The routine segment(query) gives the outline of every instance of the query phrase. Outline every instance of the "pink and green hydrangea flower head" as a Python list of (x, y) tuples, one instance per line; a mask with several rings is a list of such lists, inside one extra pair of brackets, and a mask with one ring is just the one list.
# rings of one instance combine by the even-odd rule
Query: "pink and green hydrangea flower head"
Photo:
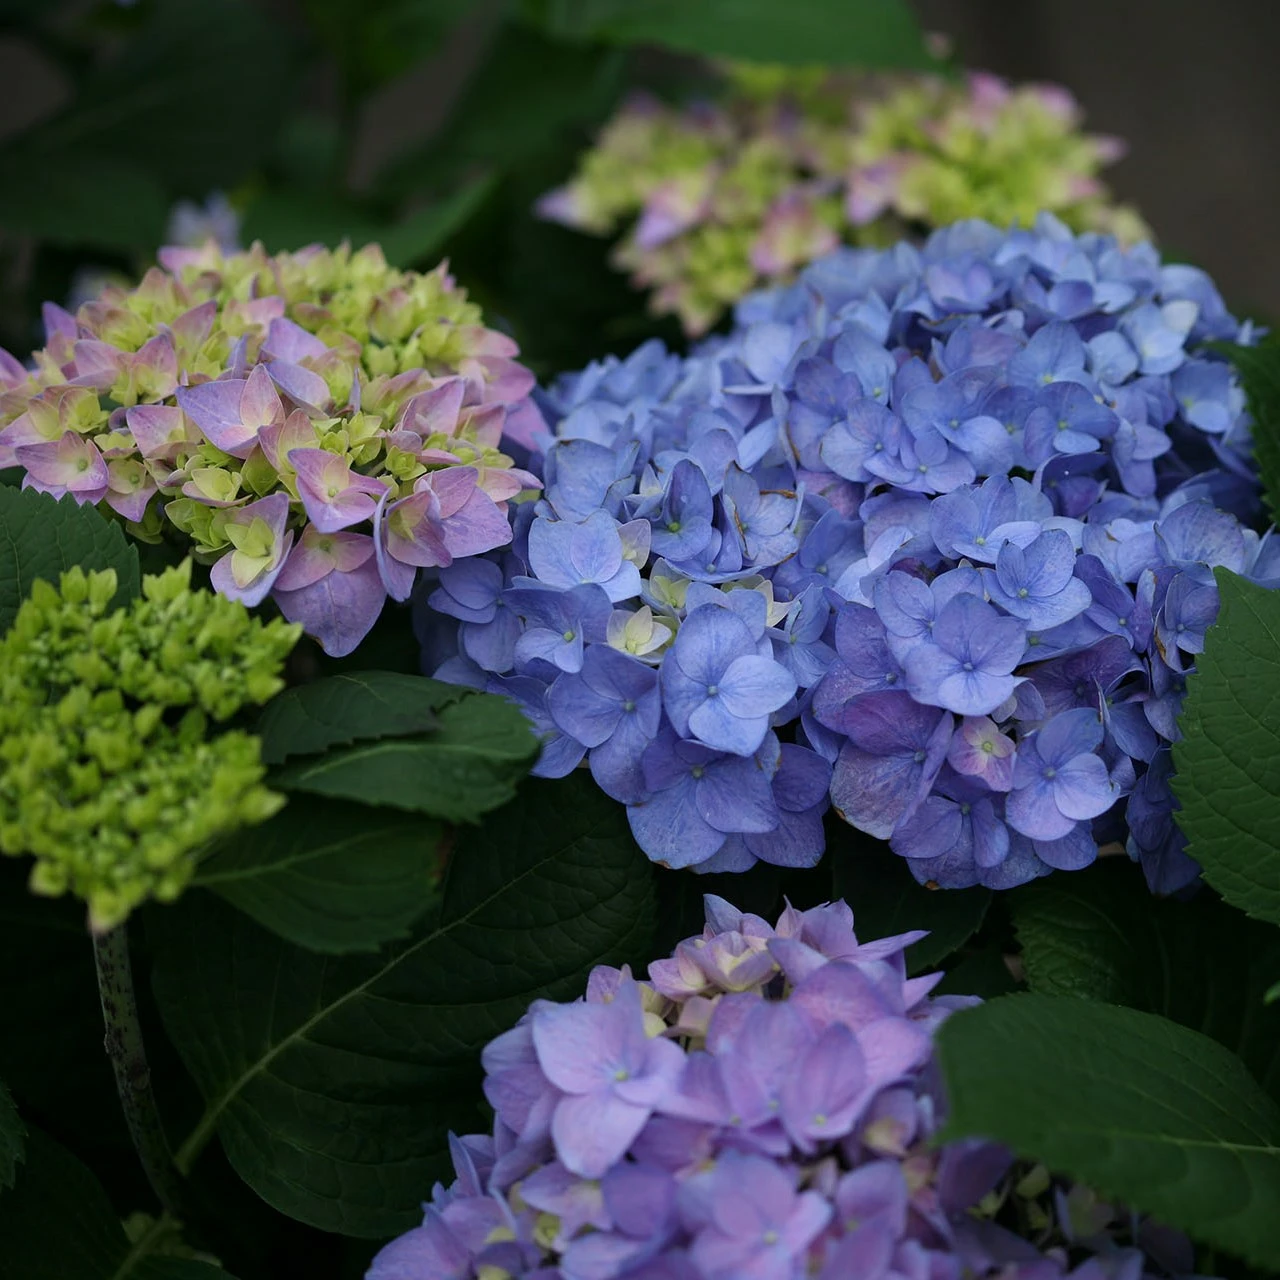
[(26, 365), (0, 352), (0, 465), (22, 467), (24, 486), (98, 505), (143, 541), (175, 540), (210, 569), (216, 591), (252, 606), (271, 598), (333, 657), (351, 653), (378, 619), (388, 595), (404, 600), (422, 564), (444, 564), (509, 542), (508, 504), (538, 484), (514, 463), (510, 441), (528, 442), (542, 425), (529, 397), (535, 382), (510, 338), (484, 325), (481, 314), (442, 264), (430, 272), (402, 271), (388, 264), (377, 245), (268, 254), (261, 245), (229, 252), (210, 239), (200, 247), (169, 246), (136, 287), (106, 286), (73, 314), (51, 303), (44, 308), (46, 343)]
[(958, 82), (931, 75), (857, 77), (822, 68), (726, 64), (722, 88), (713, 98), (677, 108), (646, 97), (632, 99), (604, 128), (569, 182), (539, 201), (541, 215), (594, 235), (618, 235), (613, 261), (650, 295), (652, 311), (677, 316), (689, 335), (702, 334), (751, 289), (791, 279), (804, 264), (843, 243), (879, 247), (963, 218), (1030, 225), (1041, 211), (1052, 212), (1075, 230), (1109, 231), (1127, 242), (1144, 238), (1147, 229), (1132, 210), (1115, 205), (1098, 173), (1124, 151), (1118, 140), (1082, 133), (1079, 107), (1065, 89), (1051, 85), (1014, 86), (983, 72)]

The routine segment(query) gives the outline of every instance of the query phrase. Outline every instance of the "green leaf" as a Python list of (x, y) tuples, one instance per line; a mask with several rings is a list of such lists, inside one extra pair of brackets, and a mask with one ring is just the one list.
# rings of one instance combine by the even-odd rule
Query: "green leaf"
[(1253, 420), (1252, 435), (1253, 452), (1263, 486), (1264, 499), (1274, 519), (1280, 519), (1280, 340), (1273, 335), (1254, 347), (1217, 343), (1211, 345), (1227, 357), (1239, 372), (1246, 398), (1247, 408)]
[(1247, 919), (1205, 891), (1189, 902), (1153, 898), (1139, 869), (1125, 859), (1108, 859), (1080, 874), (1050, 877), (1015, 891), (1009, 897), (1030, 990), (1049, 995), (1072, 995), (1159, 1014), (1205, 1034), (1237, 1053), (1263, 1088), (1280, 1101), (1280, 1006), (1263, 1009), (1264, 993), (1280, 968), (1280, 931)]
[(490, 175), (484, 175), (463, 185), (451, 194), (412, 213), (402, 221), (383, 230), (378, 237), (386, 259), (390, 264), (404, 268), (421, 265), (438, 255), (448, 240), (466, 224), (491, 196), (496, 186), (496, 180)]
[(210, 889), (267, 928), (302, 947), (333, 953), (373, 950), (385, 942), (403, 938), (436, 900), (441, 867), (441, 828), (429, 820), (337, 801), (311, 799), (292, 803), (266, 823), (239, 831), (216, 849), (199, 870), (195, 884)]
[(904, 859), (846, 829), (833, 836), (831, 848), (834, 895), (845, 900), (853, 910), (857, 935), (866, 940), (922, 929), (929, 930), (929, 936), (907, 949), (908, 970), (914, 974), (935, 967), (976, 933), (984, 919), (991, 900), (991, 891), (981, 887), (962, 890), (930, 890), (916, 882)]
[[(213, 187), (235, 185), (269, 149), (281, 109), (290, 98), (295, 59), (286, 28), (252, 0), (152, 0), (134, 33), (78, 80), (76, 97), (65, 112), (29, 132), (15, 144), (32, 163), (73, 170), (77, 158), (89, 155), (159, 175), (168, 186), (195, 194)], [(153, 249), (140, 230), (134, 243)], [(97, 205), (99, 216), (112, 216), (101, 200)], [(86, 187), (86, 201), (98, 193)]]
[(980, 1134), (1158, 1218), (1198, 1239), (1270, 1269), (1280, 1258), (1280, 1108), (1259, 1088), (1239, 1059), (1212, 1039), (1154, 1015), (1073, 998), (1023, 994), (1004, 997), (954, 1015), (941, 1027), (937, 1044), (951, 1110), (943, 1140)]
[(21, 1161), (26, 1131), (12, 1098), (4, 1085), (0, 1083), (0, 1191), (13, 1187), (17, 1168)]
[(1003, 948), (998, 944), (992, 943), (972, 952), (947, 969), (945, 976), (934, 990), (934, 994), (973, 996), (988, 999), (1010, 994), (1023, 988), (1021, 983), (1014, 978)]
[(192, 895), (150, 917), (157, 949), (153, 982), (166, 1028), (207, 1100), (206, 1116), (178, 1154), (186, 1167), (215, 1130), (238, 1173), (276, 1209), (328, 1231), (383, 1237), (421, 1221), (420, 1201), (447, 1168), (446, 1133), (483, 1129), (478, 1082), (480, 1048), (514, 1024), (535, 997), (568, 1000), (580, 995), (593, 965), (647, 959), (654, 917), (651, 866), (631, 839), (623, 809), (581, 775), (554, 782), (530, 781), (517, 800), (477, 830), (463, 831), (449, 866), (441, 906), (411, 940), (367, 959), (323, 957), (291, 946), (206, 895)]
[(351, 93), (359, 95), (379, 86), (435, 52), (444, 40), (474, 6), (473, 0), (365, 0), (303, 0), (302, 7), (313, 29), (342, 66)]
[(1172, 748), (1176, 772), (1172, 787), (1182, 807), (1176, 818), (1189, 841), (1188, 853), (1202, 865), (1204, 877), (1229, 902), (1254, 916), (1280, 925), (1280, 593), (1260, 587), (1222, 569), (1214, 571), (1222, 602), (1217, 622), (1208, 632), (1179, 722), (1184, 738)]
[(652, 44), (694, 54), (777, 63), (808, 63), (879, 68), (924, 68), (936, 65), (926, 51), (919, 26), (906, 0), (711, 0), (544, 0), (533, 8), (541, 10), (549, 30), (563, 38), (593, 39), (622, 44)]
[(425, 152), (403, 157), (394, 164), (393, 187), (414, 189), (425, 172), (438, 179), (442, 171), (463, 176), (481, 166), (498, 171), (528, 163), (532, 157), (569, 139), (578, 142), (576, 127), (600, 119), (613, 103), (620, 86), (621, 59), (616, 55), (601, 56), (599, 49), (577, 48), (549, 39), (529, 27), (507, 23), (499, 31), (484, 61), (471, 77), (444, 124)]
[(0, 151), (0, 163), (15, 177), (7, 184), (0, 219), (0, 226), (13, 235), (31, 236), (61, 247), (135, 251), (145, 246), (150, 253), (162, 237), (169, 210), (169, 197), (157, 177), (140, 164), (112, 161), (91, 152), (68, 150), (46, 158), (16, 147)]
[(106, 1193), (91, 1171), (65, 1148), (40, 1131), (29, 1134), (27, 1155), (13, 1189), (0, 1196), (0, 1280), (235, 1280), (226, 1271), (210, 1264), (186, 1259), (153, 1255), (143, 1241), (132, 1246)]
[(433, 728), (437, 722), (436, 711), (473, 693), (470, 689), (422, 677), (386, 671), (359, 671), (341, 674), (286, 689), (267, 705), (257, 725), (264, 762), (276, 765), (292, 755), (319, 754), (334, 746), (347, 745), (362, 740), (415, 734)]
[(346, 238), (356, 247), (379, 239), (384, 224), (363, 209), (327, 194), (320, 198), (316, 192), (285, 190), (265, 190), (249, 204), (244, 213), (242, 228), (243, 243), (261, 240), (269, 252), (293, 251), (311, 243), (335, 245)]
[(0, 634), (7, 630), (36, 578), (56, 583), (62, 572), (77, 564), (88, 570), (115, 569), (118, 579), (117, 604), (125, 603), (139, 594), (140, 578), (137, 553), (118, 524), (108, 521), (90, 506), (78, 506), (70, 496), (58, 502), (44, 493), (0, 487)]
[(452, 822), (472, 822), (508, 801), (537, 756), (538, 742), (520, 709), (497, 695), (474, 694), (439, 710), (437, 728), (425, 735), (364, 742), (287, 765), (270, 776), (271, 786), (423, 813)]

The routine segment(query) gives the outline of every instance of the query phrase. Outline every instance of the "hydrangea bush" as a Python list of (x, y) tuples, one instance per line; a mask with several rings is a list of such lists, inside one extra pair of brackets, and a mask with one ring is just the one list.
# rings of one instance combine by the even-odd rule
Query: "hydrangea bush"
[(1213, 570), (1220, 567), (1272, 586), (1280, 575), (1274, 542), (1241, 522), (1257, 512), (1247, 419), (1236, 374), (1209, 342), (1250, 339), (1203, 273), (1043, 216), (1032, 229), (1005, 232), (975, 220), (935, 233), (921, 249), (842, 250), (807, 268), (795, 285), (744, 300), (734, 330), (682, 359), (653, 344), (558, 380), (544, 398), (555, 434), (542, 440), (543, 498), (517, 510), (512, 551), (443, 569), (422, 613), (427, 658), (437, 675), (514, 696), (547, 738), (538, 772), (557, 777), (586, 759), (599, 786), (625, 805), (640, 846), (666, 866), (741, 871), (756, 861), (812, 866), (823, 852), (822, 815), (829, 802), (853, 826), (891, 843), (922, 883), (1006, 887), (1094, 862), (1100, 844), (1125, 843), (1158, 891), (1177, 890), (1197, 874), (1173, 822), (1168, 758), (1185, 680), (1218, 608)]
[(890, 77), (729, 64), (723, 97), (682, 108), (668, 106), (645, 94), (631, 101), (606, 125), (570, 182), (540, 200), (542, 215), (598, 236), (626, 231), (613, 258), (649, 296), (654, 312), (678, 315), (687, 333), (702, 334), (755, 285), (789, 279), (800, 267), (844, 242), (885, 246), (910, 232), (968, 218), (1029, 224), (1041, 211), (1053, 212), (1077, 230), (1107, 230), (1134, 241), (1146, 232), (1134, 211), (1114, 205), (1098, 173), (1124, 151), (1119, 140), (1081, 133), (1079, 108), (1068, 91), (1056, 85), (1011, 86), (993, 75), (977, 72), (955, 83), (932, 74)]
[[(1280, 340), (1235, 319), (1203, 271), (1162, 261), (1097, 181), (1116, 145), (1081, 133), (1075, 105), (1056, 88), (914, 74), (941, 69), (906, 0), (381, 5), (168, 0), (112, 5), (53, 0), (19, 7), (22, 42), (62, 87), (4, 139), (11, 180), (1, 214), (0, 536), (0, 1280), (1229, 1280), (1280, 1276), (1280, 563), (1268, 521), (1280, 511)], [(719, 336), (670, 352), (601, 248), (540, 218), (535, 200), (559, 179), (545, 213), (625, 234), (620, 257), (693, 332), (737, 304)], [(369, 148), (360, 131), (449, 64), (448, 118)], [(728, 89), (709, 107), (619, 106), (753, 56), (782, 66), (727, 66)]]
[(446, 564), (507, 541), (506, 503), (532, 482), (501, 449), (507, 414), (528, 417), (532, 376), (515, 361), (515, 343), (489, 328), (443, 265), (426, 274), (391, 269), (376, 246), (267, 255), (259, 244), (247, 252), (225, 252), (211, 239), (201, 248), (170, 247), (134, 290), (110, 286), (72, 315), (51, 303), (44, 310), (47, 343), (29, 369), (5, 353), (0, 364), (0, 464), (22, 467), (25, 486), (104, 506), (144, 541), (176, 538), (210, 569), (216, 591), (254, 607), (269, 596), (334, 657), (350, 653), (376, 622), (387, 598), (406, 600), (420, 566)]
[(908, 978), (903, 953), (922, 933), (859, 941), (850, 908), (842, 901), (801, 912), (788, 906), (775, 925), (708, 895), (706, 929), (649, 966), (647, 983), (608, 965), (592, 970), (584, 999), (565, 1005), (543, 1000), (484, 1050), (485, 1094), (495, 1113), (493, 1134), (449, 1139), (457, 1180), (436, 1186), (422, 1225), (384, 1247), (368, 1272), (369, 1280), (437, 1280), (442, 1277), (526, 1277), (539, 1280), (802, 1280), (879, 1280), (890, 1277), (1115, 1280), (1191, 1273), (1194, 1255), (1186, 1239), (1015, 1161), (1007, 1149), (978, 1139), (937, 1144), (947, 1110), (932, 1053), (932, 1034), (952, 1011), (979, 1003), (968, 996), (930, 996), (942, 974)]

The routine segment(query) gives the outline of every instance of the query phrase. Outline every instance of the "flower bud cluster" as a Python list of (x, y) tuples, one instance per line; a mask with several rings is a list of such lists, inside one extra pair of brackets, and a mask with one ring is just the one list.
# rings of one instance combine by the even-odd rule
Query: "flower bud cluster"
[(650, 290), (654, 312), (676, 314), (689, 334), (705, 333), (736, 300), (761, 283), (776, 282), (841, 242), (883, 246), (911, 232), (977, 216), (1001, 225), (1032, 222), (1041, 210), (1055, 213), (1076, 229), (1110, 230), (1131, 241), (1146, 233), (1134, 212), (1114, 206), (1097, 173), (1124, 150), (1118, 140), (1081, 133), (1079, 108), (1065, 88), (1051, 85), (1010, 86), (990, 74), (976, 73), (959, 83), (928, 75), (871, 78), (810, 69), (730, 66), (726, 91), (719, 100), (674, 109), (645, 96), (632, 101), (608, 124), (568, 185), (545, 196), (538, 206), (544, 216), (588, 232), (607, 236), (628, 228), (615, 253), (616, 265), (630, 272), (637, 287)]
[(920, 933), (860, 942), (844, 902), (800, 912), (788, 906), (775, 926), (708, 896), (706, 929), (649, 967), (649, 982), (634, 981), (628, 969), (595, 968), (583, 1000), (568, 1005), (537, 1000), (516, 1027), (484, 1050), (485, 1093), (496, 1114), (493, 1134), (450, 1139), (457, 1181), (435, 1189), (422, 1225), (384, 1247), (368, 1271), (368, 1280), (616, 1280), (892, 1280), (899, 1279), (1142, 1280), (1193, 1269), (1187, 1241), (1099, 1201), (1083, 1188), (1060, 1185), (1042, 1168), (1016, 1166), (1008, 1150), (982, 1140), (935, 1143), (946, 1113), (932, 1047), (933, 1031), (952, 1011), (978, 1002), (966, 997), (929, 995), (942, 975), (907, 978), (903, 951)]
[(189, 589), (191, 565), (190, 561), (144, 581), (142, 596), (123, 609), (110, 609), (118, 585), (114, 569), (86, 574), (78, 566), (63, 574), (58, 588), (38, 579), (0, 644), (0, 853), (35, 856), (31, 888), (53, 897), (69, 891), (88, 902), (91, 927), (100, 932), (117, 924), (144, 899), (173, 900), (190, 881), (199, 855), (211, 841), (243, 825), (264, 821), (284, 803), (261, 784), (265, 773), (257, 737), (238, 730), (220, 731), (215, 727), (246, 706), (265, 702), (283, 687), (280, 670), (301, 629), (278, 619), (265, 624), (232, 600)]
[(47, 343), (28, 368), (0, 351), (0, 465), (23, 467), (25, 486), (103, 506), (143, 540), (177, 535), (211, 570), (216, 591), (253, 607), (269, 596), (335, 657), (351, 652), (376, 621), (387, 598), (406, 600), (418, 570), (496, 547), (509, 538), (505, 504), (533, 482), (501, 449), (508, 414), (528, 425), (537, 415), (525, 399), (534, 379), (515, 359), (515, 343), (482, 325), (479, 311), (441, 266), (426, 275), (392, 269), (376, 246), (267, 255), (261, 246), (226, 254), (211, 240), (200, 248), (168, 247), (135, 290), (109, 287), (73, 315), (50, 303), (44, 308)]
[(840, 250), (807, 268), (795, 285), (745, 299), (733, 330), (679, 359), (655, 344), (559, 380), (545, 398), (555, 435), (543, 440), (544, 497), (519, 509), (511, 551), (439, 571), (420, 622), (430, 671), (518, 699), (546, 740), (537, 773), (558, 777), (586, 758), (599, 786), (626, 806), (636, 839), (655, 861), (709, 871), (744, 870), (756, 860), (808, 867), (821, 856), (827, 801), (852, 825), (891, 844), (924, 883), (1002, 888), (1093, 862), (1101, 845), (1129, 848), (1158, 892), (1173, 892), (1198, 874), (1173, 821), (1168, 768), (1185, 681), (1217, 612), (1216, 567), (1280, 586), (1280, 543), (1247, 527), (1259, 508), (1239, 379), (1211, 340), (1252, 341), (1203, 273), (1044, 217), (1025, 231), (966, 221), (935, 233), (921, 249)]

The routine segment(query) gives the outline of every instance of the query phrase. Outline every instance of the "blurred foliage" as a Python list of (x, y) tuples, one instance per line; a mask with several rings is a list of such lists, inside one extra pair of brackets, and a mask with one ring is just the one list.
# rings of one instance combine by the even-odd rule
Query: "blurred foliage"
[(320, 242), (380, 240), (398, 266), (423, 266), (446, 254), (489, 313), (513, 332), (539, 374), (574, 365), (657, 332), (675, 341), (677, 332), (644, 316), (642, 300), (608, 271), (601, 251), (532, 217), (533, 198), (567, 177), (579, 152), (626, 92), (640, 84), (680, 95), (702, 79), (697, 54), (882, 67), (920, 66), (929, 59), (905, 0), (554, 0), (0, 0), (0, 21), (34, 70), (37, 87), (20, 105), (25, 128), (0, 134), (6, 189), (0, 204), (0, 343), (22, 357), (37, 343), (40, 301), (64, 302), (106, 275), (136, 275), (152, 261), (177, 201), (199, 202), (224, 191), (241, 217), (242, 239), (261, 238), (271, 251)]

